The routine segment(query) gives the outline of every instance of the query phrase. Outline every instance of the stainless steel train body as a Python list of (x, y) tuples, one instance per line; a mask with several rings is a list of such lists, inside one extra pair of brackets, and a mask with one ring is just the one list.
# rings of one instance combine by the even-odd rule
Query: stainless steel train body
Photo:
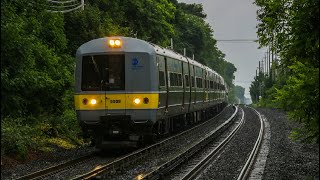
[(213, 70), (195, 61), (170, 50), (142, 40), (126, 37), (107, 37), (90, 41), (80, 46), (76, 55), (75, 86), (75, 106), (78, 120), (84, 132), (94, 136), (98, 148), (118, 147), (135, 145), (139, 142), (158, 135), (166, 135), (178, 129), (194, 124), (215, 112), (226, 103), (227, 90), (223, 78)]

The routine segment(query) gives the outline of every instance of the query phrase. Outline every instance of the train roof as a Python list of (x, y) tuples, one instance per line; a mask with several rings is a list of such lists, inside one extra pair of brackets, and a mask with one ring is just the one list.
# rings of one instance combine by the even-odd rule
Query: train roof
[[(100, 53), (111, 52), (143, 52), (151, 54), (155, 54), (155, 50), (153, 46), (145, 41), (139, 39), (127, 37), (116, 36), (114, 37), (107, 37), (95, 39), (85, 43), (80, 46), (77, 51), (77, 54), (83, 55), (84, 54)], [(111, 48), (108, 44), (110, 39), (119, 39), (123, 42), (122, 43), (121, 47), (113, 48)]]

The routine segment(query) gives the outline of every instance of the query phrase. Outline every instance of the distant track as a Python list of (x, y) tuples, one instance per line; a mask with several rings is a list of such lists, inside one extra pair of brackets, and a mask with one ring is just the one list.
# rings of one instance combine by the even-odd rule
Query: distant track
[(248, 108), (252, 109), (258, 116), (260, 121), (260, 130), (259, 135), (257, 139), (253, 149), (248, 159), (242, 169), (237, 179), (238, 180), (244, 180), (248, 178), (250, 174), (251, 170), (252, 167), (255, 161), (257, 155), (259, 151), (259, 149), (262, 143), (264, 132), (264, 123), (260, 113), (256, 110), (250, 107)]

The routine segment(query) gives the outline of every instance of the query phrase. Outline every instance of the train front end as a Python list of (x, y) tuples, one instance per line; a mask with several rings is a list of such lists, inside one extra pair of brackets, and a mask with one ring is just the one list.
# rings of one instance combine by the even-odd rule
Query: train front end
[(137, 144), (152, 136), (152, 127), (156, 120), (156, 112), (158, 107), (159, 97), (157, 90), (157, 75), (154, 70), (156, 67), (155, 54), (154, 50), (150, 44), (144, 41), (132, 38), (122, 37), (108, 37), (93, 40), (86, 43), (79, 47), (76, 56), (75, 85), (75, 106), (77, 117), (85, 135), (89, 135), (93, 137), (97, 148), (103, 149), (108, 148), (118, 148), (132, 146), (137, 146)]

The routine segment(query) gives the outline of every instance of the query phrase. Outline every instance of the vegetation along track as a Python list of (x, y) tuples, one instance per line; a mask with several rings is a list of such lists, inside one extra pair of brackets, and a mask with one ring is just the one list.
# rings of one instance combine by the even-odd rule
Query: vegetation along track
[[(237, 107), (233, 106), (234, 107), (228, 106), (219, 114), (215, 117), (196, 126), (190, 129), (168, 138), (162, 141), (142, 149), (140, 149), (123, 157), (117, 159), (110, 163), (103, 165), (96, 169), (92, 171), (82, 175), (76, 177), (73, 179), (88, 179), (94, 177), (104, 179), (111, 179), (115, 178), (120, 179), (131, 179), (135, 177), (142, 178), (144, 173), (145, 174), (151, 171), (156, 167), (166, 162), (174, 156), (175, 154), (183, 149), (182, 147), (188, 146), (192, 146), (192, 143), (198, 139), (199, 139), (199, 136), (195, 136), (195, 134), (201, 134), (201, 136), (206, 135), (209, 130), (215, 123), (216, 127), (220, 120), (224, 122), (227, 118), (224, 116), (231, 116), (226, 114), (233, 114), (234, 117), (237, 113)], [(184, 144), (182, 142), (188, 142)]]

